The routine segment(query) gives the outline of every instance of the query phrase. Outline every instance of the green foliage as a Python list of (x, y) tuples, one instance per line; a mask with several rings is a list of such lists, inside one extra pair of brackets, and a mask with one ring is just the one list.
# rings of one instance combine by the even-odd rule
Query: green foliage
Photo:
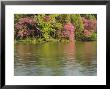
[(54, 26), (56, 30), (62, 30), (63, 29), (63, 25), (60, 23), (55, 23), (55, 25)]
[(56, 17), (57, 19), (56, 20), (60, 23), (64, 24), (65, 23), (71, 22), (70, 14), (61, 14)]
[(14, 22), (17, 23), (20, 18), (23, 17), (23, 14), (15, 14), (14, 17)]
[(42, 33), (42, 37), (46, 39), (45, 40), (50, 38), (51, 37), (50, 33), (53, 32), (55, 32), (55, 28), (54, 30), (53, 25), (55, 22), (55, 16), (53, 15), (47, 16), (52, 20), (46, 21), (45, 22), (45, 17), (48, 15), (43, 14), (41, 15), (36, 15), (35, 17), (38, 23), (40, 29)]
[(84, 28), (82, 19), (80, 14), (75, 14), (71, 15), (71, 21), (74, 25), (75, 29), (75, 36), (76, 40), (80, 40), (82, 37)]
[(94, 14), (83, 14), (85, 15), (81, 15), (87, 19), (94, 20), (98, 19), (96, 18), (98, 17)]
[[(25, 33), (27, 32), (28, 37), (29, 37), (31, 36), (30, 35), (34, 34), (34, 35), (30, 37), (33, 38), (33, 39), (31, 39), (32, 41), (33, 40), (33, 43), (44, 41), (49, 41), (51, 39), (62, 39), (61, 36), (63, 30), (64, 32), (64, 25), (67, 23), (72, 23), (73, 27), (74, 25), (75, 30), (74, 35), (75, 33), (75, 40), (81, 40), (85, 41), (92, 40), (96, 40), (97, 36), (96, 31), (92, 32), (90, 36), (86, 36), (84, 33), (84, 31), (89, 29), (91, 27), (96, 26), (97, 15), (93, 14), (15, 14), (14, 17), (14, 21), (16, 25), (17, 23), (17, 28), (15, 26), (15, 33), (22, 31), (22, 29), (17, 29), (18, 28), (25, 28), (26, 26)], [(34, 24), (28, 23), (27, 22), (27, 26), (24, 25), (25, 23), (25, 21), (23, 25), (22, 25), (19, 24), (19, 20), (21, 19), (26, 18), (30, 19), (28, 18), (35, 19), (33, 20)], [(90, 27), (87, 27), (86, 25), (90, 24), (93, 23)], [(27, 39), (26, 37), (27, 42), (29, 40), (30, 42), (30, 40), (29, 38)], [(33, 30), (34, 28), (34, 31), (32, 34), (31, 30)], [(38, 35), (39, 33), (36, 33), (39, 31), (40, 32), (40, 35)], [(23, 40), (23, 38), (18, 39), (21, 40)], [(87, 35), (90, 32), (88, 31)], [(85, 22), (83, 21), (84, 19), (85, 21)], [(15, 36), (17, 36), (16, 33)], [(85, 28), (89, 28), (88, 29), (87, 29)], [(37, 31), (36, 29), (37, 27)], [(39, 41), (36, 41), (37, 40)]]
[(97, 40), (97, 35), (98, 34), (94, 33), (90, 36), (88, 36), (82, 35), (82, 36), (81, 40), (84, 41), (92, 41)]
[(97, 40), (97, 34), (95, 33), (94, 32), (91, 36), (91, 40)]

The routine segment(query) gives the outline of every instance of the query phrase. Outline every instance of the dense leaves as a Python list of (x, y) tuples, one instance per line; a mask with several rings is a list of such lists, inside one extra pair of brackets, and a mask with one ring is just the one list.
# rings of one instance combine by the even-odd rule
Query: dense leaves
[(96, 38), (96, 37), (97, 24), (96, 20), (93, 20), (92, 18), (92, 20), (84, 18), (83, 19), (84, 29), (83, 34), (84, 32), (84, 37), (82, 38), (85, 38), (82, 40), (86, 40), (85, 39), (88, 40), (95, 40)]
[(18, 39), (22, 39), (28, 37), (34, 37), (40, 35), (38, 34), (40, 31), (37, 27), (37, 25), (35, 19), (30, 17), (26, 17), (24, 18), (20, 18), (16, 24), (15, 22), (15, 38)]
[(62, 38), (66, 39), (70, 39), (71, 36), (72, 40), (81, 40), (85, 41), (92, 40), (96, 40), (97, 34), (97, 16), (92, 14), (61, 14), (15, 14), (14, 23), (15, 21), (14, 26), (15, 30), (13, 31), (15, 32), (14, 35), (16, 36), (14, 36), (16, 40), (25, 39), (29, 38), (42, 39), (46, 41), (50, 39), (62, 39)]

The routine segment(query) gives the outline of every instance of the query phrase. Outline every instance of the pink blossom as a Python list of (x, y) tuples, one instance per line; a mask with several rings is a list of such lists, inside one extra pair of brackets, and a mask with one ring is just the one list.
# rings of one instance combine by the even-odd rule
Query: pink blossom
[(74, 31), (74, 27), (72, 23), (67, 23), (64, 25), (64, 29), (67, 30)]

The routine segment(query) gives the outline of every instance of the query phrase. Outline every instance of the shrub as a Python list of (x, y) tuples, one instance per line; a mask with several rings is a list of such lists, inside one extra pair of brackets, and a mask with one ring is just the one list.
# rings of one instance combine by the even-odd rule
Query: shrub
[(89, 36), (83, 35), (81, 40), (84, 41), (92, 41), (97, 40), (97, 35), (98, 34), (94, 33)]
[(94, 21), (92, 18), (92, 20), (84, 18), (83, 19), (84, 29), (83, 33), (84, 35), (83, 39), (84, 38), (83, 40), (96, 40), (96, 34), (97, 30), (96, 32), (97, 28), (97, 24), (95, 19)]
[(75, 39), (77, 40), (81, 40), (83, 33), (84, 28), (82, 18), (80, 14), (75, 14), (71, 15), (71, 21), (74, 25), (75, 29)]
[(15, 34), (16, 38), (18, 38), (22, 39), (28, 37), (32, 37), (36, 36), (40, 34), (40, 31), (38, 27), (37, 26), (36, 22), (34, 18), (26, 17), (24, 18), (20, 18), (16, 24), (15, 22)]
[(14, 19), (15, 24), (14, 26), (15, 30), (14, 31), (15, 39), (20, 39), (35, 38), (39, 38), (44, 40), (48, 40), (52, 38), (57, 39), (55, 38), (61, 39), (61, 37), (65, 37), (63, 38), (68, 39), (70, 36), (70, 31), (74, 31), (73, 32), (71, 35), (72, 38), (72, 34), (74, 35), (75, 33), (75, 39), (78, 40), (96, 40), (97, 26), (96, 15), (86, 14), (81, 15), (79, 14), (33, 14), (35, 15), (31, 14), (21, 14), (17, 15), (19, 14), (15, 15), (15, 21)]

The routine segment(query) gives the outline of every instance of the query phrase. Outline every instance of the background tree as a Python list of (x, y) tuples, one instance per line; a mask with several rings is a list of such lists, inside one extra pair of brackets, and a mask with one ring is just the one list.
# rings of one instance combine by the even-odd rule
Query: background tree
[[(15, 31), (14, 29), (15, 35), (15, 39), (17, 39), (17, 40), (29, 38), (42, 39), (46, 41), (50, 39), (61, 39), (63, 35), (64, 38), (65, 36), (65, 39), (69, 37), (70, 33), (69, 35), (67, 31), (65, 31), (65, 24), (69, 24), (68, 23), (72, 24), (73, 27), (74, 25), (74, 33), (72, 34), (75, 34), (75, 40), (81, 40), (85, 41), (92, 40), (96, 40), (97, 36), (97, 15), (95, 14), (15, 14), (14, 21), (15, 24), (14, 25)], [(65, 35), (66, 34), (68, 35)]]

